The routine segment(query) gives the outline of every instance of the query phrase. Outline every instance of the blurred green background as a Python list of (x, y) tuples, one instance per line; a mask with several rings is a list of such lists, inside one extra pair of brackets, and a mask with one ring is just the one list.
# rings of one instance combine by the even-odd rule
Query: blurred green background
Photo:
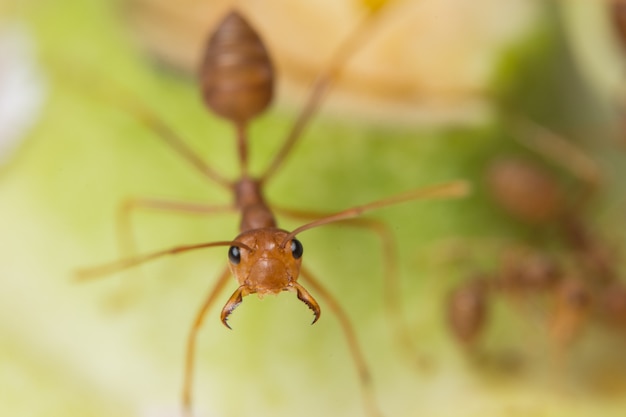
[[(432, 89), (423, 97), (403, 103), (400, 120), (378, 109), (376, 93), (368, 94), (370, 107), (350, 104), (351, 87), (337, 86), (339, 101), (329, 98), (329, 108), (309, 126), (301, 143), (266, 192), (269, 200), (286, 207), (333, 211), (425, 185), (464, 177), (475, 184), (475, 193), (465, 200), (410, 203), (371, 214), (388, 222), (398, 240), (402, 299), (422, 367), (416, 369), (398, 347), (383, 309), (380, 248), (375, 237), (349, 227), (331, 226), (304, 233), (305, 263), (334, 294), (351, 317), (373, 373), (377, 399), (386, 416), (554, 416), (621, 415), (626, 405), (622, 331), (591, 328), (571, 350), (565, 369), (557, 370), (550, 361), (550, 342), (546, 330), (529, 325), (523, 314), (503, 301), (496, 306), (482, 344), (497, 358), (489, 365), (477, 365), (451, 337), (445, 323), (444, 305), (448, 291), (476, 270), (496, 265), (498, 246), (534, 235), (491, 203), (482, 184), (485, 166), (494, 156), (512, 151), (534, 156), (511, 140), (517, 134), (501, 115), (506, 108), (566, 134), (600, 163), (608, 181), (592, 210), (594, 227), (619, 242), (624, 205), (619, 177), (624, 168), (613, 103), (619, 92), (621, 60), (604, 15), (604, 2), (544, 1), (527, 2), (524, 14), (506, 13), (492, 1), (477, 2), (471, 18), (520, 28), (503, 41), (484, 39), (491, 58), (477, 64), (488, 77), (469, 84), (481, 102), (478, 113), (447, 97), (432, 117), (428, 107), (447, 86)], [(103, 92), (121, 86), (149, 104), (219, 171), (234, 177), (237, 171), (232, 127), (203, 108), (193, 78), (150, 54), (136, 14), (150, 3), (92, 0), (5, 0), (0, 5), (0, 26), (18, 25), (33, 41), (35, 58), (47, 96), (37, 120), (0, 170), (0, 416), (177, 416), (186, 336), (195, 312), (227, 259), (224, 248), (201, 251), (155, 262), (134, 272), (79, 285), (71, 280), (75, 269), (117, 259), (114, 220), (119, 203), (129, 196), (149, 196), (210, 203), (228, 202), (231, 197), (199, 176)], [(311, 312), (290, 293), (261, 300), (249, 296), (231, 317), (232, 332), (220, 324), (217, 309), (209, 312), (199, 340), (194, 392), (197, 415), (364, 415), (357, 378), (338, 324), (322, 302), (322, 320), (310, 327)], [(237, 216), (189, 216), (149, 212), (135, 215), (135, 229), (142, 252), (190, 243), (232, 239), (237, 231)], [(270, 159), (293, 120), (309, 78), (287, 67), (277, 105), (250, 127), (252, 170), (258, 172)], [(277, 6), (252, 1), (240, 3), (260, 24)], [(455, 33), (444, 13), (431, 18), (434, 33)], [(447, 1), (442, 9), (424, 6), (418, 13), (460, 9), (462, 2)], [(299, 39), (296, 33), (267, 33), (268, 39)], [(479, 40), (466, 47), (479, 48), (481, 37), (462, 32), (460, 36)], [(355, 2), (346, 7), (357, 15), (362, 5)], [(463, 64), (447, 62), (442, 51), (441, 68)], [(303, 46), (312, 32), (303, 26)], [(233, 282), (222, 296), (224, 302), (235, 287)], [(226, 2), (215, 2), (215, 11), (228, 7)], [(294, 228), (298, 223), (284, 220), (283, 227)], [(417, 57), (437, 51), (414, 50)], [(393, 13), (383, 24), (394, 27)], [(12, 58), (1, 56), (0, 69)]]

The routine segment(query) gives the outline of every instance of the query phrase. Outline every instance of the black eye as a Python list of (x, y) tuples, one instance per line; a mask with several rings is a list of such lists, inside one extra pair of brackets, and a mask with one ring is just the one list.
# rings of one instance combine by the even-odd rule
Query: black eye
[(299, 259), (303, 254), (303, 247), (301, 243), (301, 242), (296, 239), (291, 240), (291, 248), (292, 254), (295, 259)]
[(241, 259), (241, 255), (240, 250), (237, 246), (231, 246), (229, 249), (228, 253), (228, 257), (231, 263), (236, 265), (240, 263)]

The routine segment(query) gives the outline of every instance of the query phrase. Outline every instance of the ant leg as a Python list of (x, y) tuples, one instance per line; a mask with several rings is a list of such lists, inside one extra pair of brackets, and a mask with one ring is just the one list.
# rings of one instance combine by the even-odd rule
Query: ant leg
[(174, 201), (154, 198), (128, 198), (120, 206), (117, 213), (116, 224), (118, 243), (121, 256), (125, 258), (133, 256), (137, 253), (137, 247), (132, 226), (132, 213), (138, 209), (158, 210), (203, 215), (207, 214), (226, 213), (234, 212), (237, 209), (231, 205), (209, 205), (198, 203)]
[(382, 415), (374, 398), (371, 374), (367, 365), (352, 325), (347, 315), (340, 304), (310, 272), (301, 266), (301, 276), (306, 282), (308, 287), (314, 290), (318, 295), (324, 299), (339, 321), (357, 370), (361, 386), (364, 405), (368, 414), (372, 417), (380, 417)]
[(115, 106), (123, 108), (146, 126), (150, 130), (162, 141), (203, 175), (222, 187), (233, 191), (233, 184), (205, 162), (198, 155), (193, 149), (189, 147), (181, 137), (157, 114), (147, 104), (119, 85), (112, 85), (104, 91), (100, 90), (97, 91), (98, 96), (109, 102)]
[(583, 280), (576, 278), (569, 277), (562, 282), (556, 290), (554, 304), (554, 309), (551, 320), (549, 329), (549, 333), (552, 344), (552, 351), (553, 365), (558, 375), (562, 374), (565, 369), (568, 348), (570, 348), (581, 334), (584, 328), (592, 307), (592, 293)]
[[(133, 225), (133, 214), (138, 210), (153, 210), (173, 212), (188, 214), (202, 215), (234, 212), (235, 208), (230, 205), (210, 205), (199, 203), (174, 201), (155, 198), (128, 198), (119, 206), (116, 215), (116, 232), (119, 255), (122, 259), (135, 257), (138, 253), (138, 247)], [(116, 308), (123, 308), (128, 304), (138, 290), (137, 283), (134, 284), (126, 283), (123, 288), (115, 292), (110, 299), (109, 303)], [(129, 273), (131, 277), (141, 278), (141, 269), (137, 269)]]
[(559, 165), (582, 182), (585, 186), (580, 195), (578, 204), (583, 205), (600, 187), (602, 183), (602, 173), (596, 162), (583, 150), (576, 146), (572, 141), (567, 139), (556, 132), (529, 119), (519, 118), (516, 122), (516, 128), (519, 132), (515, 139), (521, 144), (547, 159)]
[(215, 302), (219, 294), (223, 289), (230, 275), (230, 271), (227, 267), (221, 274), (217, 281), (213, 286), (203, 304), (197, 313), (190, 331), (188, 337), (185, 356), (185, 366), (183, 380), (182, 398), (183, 416), (191, 416), (192, 400), (193, 372), (195, 357), (195, 347), (197, 334), (203, 322), (206, 313)]
[(273, 175), (284, 162), (287, 156), (301, 135), (305, 127), (318, 110), (323, 99), (334, 81), (340, 76), (341, 70), (348, 59), (357, 52), (361, 45), (365, 43), (364, 38), (372, 34), (378, 22), (382, 17), (387, 2), (378, 7), (369, 9), (357, 26), (340, 45), (330, 59), (326, 67), (317, 77), (314, 81), (306, 101), (291, 129), (288, 133), (280, 149), (265, 171), (260, 177), (260, 182), (264, 183)]
[(521, 133), (517, 137), (518, 142), (558, 165), (579, 180), (582, 185), (571, 203), (561, 216), (559, 223), (566, 241), (576, 253), (576, 258), (581, 263), (581, 267), (589, 271), (589, 275), (597, 277), (599, 281), (609, 282), (615, 280), (616, 272), (611, 263), (611, 248), (600, 239), (589, 225), (582, 220), (580, 213), (588, 206), (591, 199), (602, 186), (602, 171), (595, 160), (570, 140), (556, 132), (531, 120), (522, 118), (518, 123), (518, 129)]
[[(419, 368), (423, 367), (423, 360), (414, 357), (416, 349), (410, 336), (413, 332), (408, 324), (401, 300), (401, 291), (399, 279), (396, 241), (390, 228), (387, 224), (379, 220), (367, 218), (357, 218), (342, 221), (337, 224), (343, 224), (372, 232), (378, 237), (382, 250), (384, 289), (384, 300), (393, 331), (403, 350), (406, 354)], [(306, 220), (312, 220), (327, 217), (329, 213), (296, 210), (280, 208), (275, 208), (276, 212), (295, 219)]]

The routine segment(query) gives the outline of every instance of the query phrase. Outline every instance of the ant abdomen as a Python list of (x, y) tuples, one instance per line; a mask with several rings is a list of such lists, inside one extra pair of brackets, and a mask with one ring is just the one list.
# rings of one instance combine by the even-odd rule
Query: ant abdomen
[(487, 184), (491, 194), (499, 206), (518, 219), (531, 224), (547, 224), (556, 218), (563, 212), (565, 202), (561, 187), (550, 173), (539, 166), (527, 160), (511, 157), (496, 160), (490, 167), (487, 173)]
[(249, 120), (265, 110), (272, 99), (274, 79), (273, 65), (261, 38), (243, 17), (238, 12), (231, 12), (222, 21), (209, 40), (200, 71), (200, 83), (205, 102), (215, 113), (239, 125), (244, 124)]
[(626, 1), (622, 0), (613, 0), (610, 6), (609, 12), (611, 16), (613, 27), (617, 37), (622, 47), (622, 48), (626, 49)]

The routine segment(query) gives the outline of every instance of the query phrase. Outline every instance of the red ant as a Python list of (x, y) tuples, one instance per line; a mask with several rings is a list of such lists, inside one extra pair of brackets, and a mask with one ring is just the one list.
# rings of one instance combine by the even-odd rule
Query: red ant
[(519, 156), (499, 157), (489, 165), (486, 176), (486, 185), (496, 205), (514, 219), (532, 227), (543, 243), (554, 237), (562, 247), (556, 250), (534, 243), (533, 248), (515, 252), (507, 251), (500, 264), (494, 271), (469, 280), (451, 293), (448, 306), (449, 324), (456, 338), (465, 345), (473, 349), (487, 319), (490, 296), (503, 295), (514, 301), (542, 298), (547, 309), (547, 333), (553, 345), (556, 363), (560, 363), (569, 347), (581, 334), (590, 318), (597, 318), (616, 328), (626, 323), (626, 287), (620, 279), (614, 249), (597, 232), (584, 212), (602, 183), (600, 170), (591, 158), (564, 138), (552, 131), (524, 119), (518, 126), (521, 130), (519, 139), (523, 144), (562, 168), (576, 180), (574, 190), (569, 190), (554, 172), (537, 162)]
[[(204, 206), (150, 199), (133, 199), (122, 207), (120, 225), (126, 224), (130, 211), (137, 208), (148, 208), (194, 212), (238, 211), (241, 215), (240, 234), (232, 240), (181, 246), (140, 256), (134, 256), (97, 267), (84, 269), (79, 272), (79, 279), (91, 279), (114, 273), (162, 257), (210, 247), (228, 246), (228, 267), (223, 270), (194, 319), (187, 341), (183, 393), (183, 406), (186, 414), (190, 413), (192, 402), (192, 381), (196, 338), (206, 313), (214, 305), (232, 273), (239, 284), (222, 309), (220, 316), (222, 323), (229, 328), (228, 317), (242, 302), (244, 297), (251, 294), (262, 296), (287, 291), (292, 292), (314, 312), (313, 324), (320, 318), (321, 309), (315, 298), (298, 280), (300, 276), (309, 288), (321, 297), (338, 318), (359, 375), (366, 410), (371, 415), (380, 415), (372, 393), (370, 374), (352, 326), (339, 301), (302, 265), (303, 245), (296, 237), (304, 231), (330, 223), (343, 222), (371, 230), (379, 235), (385, 247), (385, 257), (388, 261), (387, 274), (387, 302), (395, 315), (399, 309), (394, 287), (393, 246), (389, 230), (382, 223), (368, 219), (358, 219), (364, 212), (418, 199), (461, 197), (468, 193), (468, 184), (462, 180), (411, 191), (331, 214), (279, 210), (285, 214), (300, 218), (307, 217), (316, 219), (291, 231), (278, 228), (274, 215), (264, 196), (264, 187), (279, 169), (317, 107), (343, 62), (351, 53), (372, 22), (370, 16), (344, 43), (325, 72), (320, 75), (313, 87), (307, 102), (272, 162), (260, 176), (251, 176), (248, 170), (248, 147), (246, 134), (248, 122), (264, 111), (272, 100), (274, 79), (273, 65), (262, 40), (240, 13), (233, 11), (223, 19), (209, 40), (200, 72), (200, 85), (205, 102), (212, 111), (233, 123), (237, 133), (237, 145), (240, 170), (239, 178), (233, 181), (225, 178), (209, 166), (174, 133), (144, 106), (134, 102), (133, 109), (160, 138), (210, 180), (232, 193), (235, 202), (230, 206)], [(125, 246), (129, 252), (133, 246), (127, 237)]]

